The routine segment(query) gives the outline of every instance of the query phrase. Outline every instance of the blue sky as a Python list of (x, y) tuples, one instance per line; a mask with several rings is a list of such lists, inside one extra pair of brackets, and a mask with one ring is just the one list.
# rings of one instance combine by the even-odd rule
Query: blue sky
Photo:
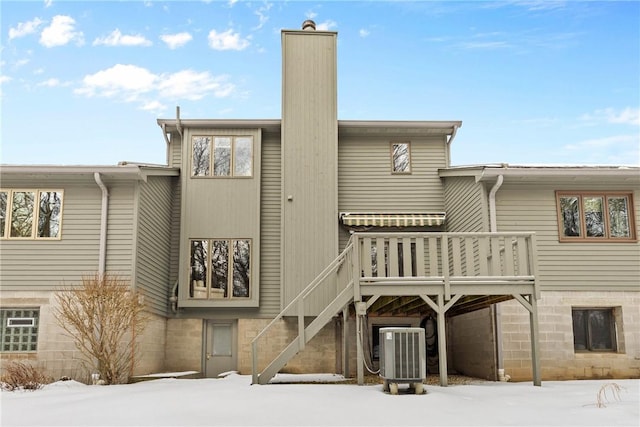
[(177, 104), (184, 119), (207, 118), (277, 119), (281, 117), (281, 29), (299, 29), (304, 19), (315, 19), (319, 29), (338, 31), (338, 118), (346, 120), (462, 120), (463, 124), (452, 146), (453, 165), (488, 163), (533, 164), (613, 164), (640, 165), (640, 2), (636, 1), (425, 1), (417, 2), (249, 1), (0, 1), (1, 164), (115, 164), (121, 160), (165, 164), (165, 143), (156, 118), (174, 118)]

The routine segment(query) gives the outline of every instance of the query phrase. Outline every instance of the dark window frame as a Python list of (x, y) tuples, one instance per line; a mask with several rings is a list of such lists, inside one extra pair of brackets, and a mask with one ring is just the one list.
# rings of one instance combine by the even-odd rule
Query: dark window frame
[[(572, 307), (572, 326), (574, 345), (574, 351), (577, 353), (614, 353), (618, 351), (616, 331), (616, 323), (615, 308), (611, 307)], [(592, 315), (602, 314), (606, 314), (603, 320), (605, 324), (600, 325), (600, 329), (592, 324)], [(609, 335), (603, 339), (599, 339), (594, 336), (603, 332)], [(608, 340), (609, 344), (603, 343)]]
[[(635, 218), (633, 192), (629, 191), (556, 191), (556, 209), (559, 241), (563, 243), (597, 243), (632, 243), (637, 242), (637, 238), (635, 226)], [(627, 219), (629, 232), (629, 236), (616, 237), (612, 235), (609, 212), (609, 198), (626, 198), (627, 202)], [(603, 236), (588, 236), (585, 203), (585, 198), (602, 198), (602, 208), (603, 214), (602, 218)], [(569, 236), (565, 234), (565, 218), (562, 207), (562, 198), (576, 198), (577, 202), (578, 218), (576, 222), (577, 230), (578, 235)]]

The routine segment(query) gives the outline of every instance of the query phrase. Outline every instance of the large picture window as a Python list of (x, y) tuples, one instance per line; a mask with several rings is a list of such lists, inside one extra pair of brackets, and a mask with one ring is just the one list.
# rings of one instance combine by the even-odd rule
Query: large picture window
[(609, 308), (572, 308), (574, 343), (574, 348), (576, 352), (599, 352), (616, 351), (615, 319), (613, 309)]
[(191, 148), (192, 152), (192, 160), (191, 175), (195, 177), (251, 177), (253, 173), (253, 137), (249, 136), (193, 136)]
[(195, 239), (190, 241), (191, 248), (190, 265), (190, 298), (201, 299), (249, 298), (251, 289), (251, 239)]
[(557, 201), (559, 232), (560, 240), (565, 242), (576, 241), (632, 241), (636, 240), (633, 218), (633, 202), (631, 193), (606, 192), (602, 193), (580, 192), (556, 192)]
[(5, 309), (0, 309), (0, 351), (5, 352), (33, 352), (37, 350), (38, 331), (39, 321), (39, 308), (7, 308)]
[(58, 190), (24, 190), (0, 190), (0, 238), (13, 238), (18, 239), (27, 238), (44, 239), (59, 238), (61, 230), (63, 198), (63, 192)]

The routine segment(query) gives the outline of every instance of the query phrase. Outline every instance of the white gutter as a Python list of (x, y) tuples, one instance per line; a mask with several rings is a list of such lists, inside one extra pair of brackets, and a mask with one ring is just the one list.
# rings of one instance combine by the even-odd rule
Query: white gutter
[(102, 192), (101, 218), (100, 231), (99, 256), (98, 275), (103, 276), (105, 272), (106, 262), (107, 231), (108, 208), (109, 194), (107, 188), (102, 181), (100, 173), (95, 172), (94, 177), (97, 184), (100, 188)]

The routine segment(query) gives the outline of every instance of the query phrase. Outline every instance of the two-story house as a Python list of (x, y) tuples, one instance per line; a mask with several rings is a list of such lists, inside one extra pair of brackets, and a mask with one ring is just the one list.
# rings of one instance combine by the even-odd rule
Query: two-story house
[(448, 371), (497, 380), (503, 373), (515, 380), (527, 380), (640, 376), (640, 246), (638, 242), (640, 167), (522, 167), (505, 165), (451, 166), (450, 150), (461, 121), (349, 121), (337, 119), (336, 32), (316, 30), (312, 21), (305, 21), (302, 30), (282, 30), (282, 118), (270, 120), (217, 120), (177, 118), (157, 120), (167, 152), (167, 166), (124, 164), (109, 167), (3, 166), (0, 170), (0, 254), (2, 359), (29, 358), (57, 375), (78, 375), (72, 341), (62, 334), (52, 315), (54, 289), (95, 272), (119, 274), (144, 293), (153, 321), (141, 339), (143, 360), (137, 372), (196, 370), (209, 377), (231, 370), (253, 375), (254, 383), (266, 383), (277, 372), (340, 372), (363, 379), (365, 368), (375, 369), (378, 361), (378, 330), (385, 326), (417, 326), (426, 328), (428, 372), (438, 372), (443, 385)]

